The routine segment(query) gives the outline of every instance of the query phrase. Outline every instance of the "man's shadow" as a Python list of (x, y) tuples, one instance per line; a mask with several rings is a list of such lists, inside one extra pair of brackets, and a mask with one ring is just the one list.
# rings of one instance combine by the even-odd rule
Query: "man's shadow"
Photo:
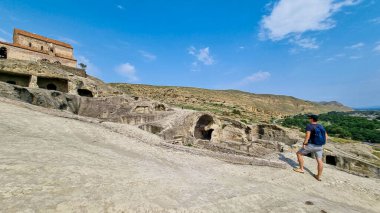
[[(290, 166), (294, 168), (298, 168), (299, 166), (298, 162), (297, 162), (292, 159), (285, 157), (285, 155), (281, 154), (279, 154), (279, 160), (283, 161), (290, 165)], [(311, 170), (304, 166), (304, 170), (308, 172), (311, 176), (314, 176), (314, 174), (315, 173), (311, 172)], [(305, 155), (304, 157), (306, 157)]]

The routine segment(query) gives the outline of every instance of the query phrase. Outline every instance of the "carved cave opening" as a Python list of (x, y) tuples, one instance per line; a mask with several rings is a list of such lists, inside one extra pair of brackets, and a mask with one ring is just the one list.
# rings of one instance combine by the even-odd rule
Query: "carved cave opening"
[(2, 72), (0, 70), (0, 81), (5, 82), (9, 84), (17, 85), (19, 86), (28, 87), (30, 82), (31, 76), (32, 75), (18, 74), (20, 73)]
[(327, 164), (335, 166), (337, 165), (337, 161), (335, 156), (327, 155), (326, 156), (326, 164)]
[(78, 94), (79, 95), (85, 97), (93, 97), (93, 93), (89, 90), (85, 89), (79, 89), (77, 90)]
[(194, 137), (198, 139), (207, 140), (211, 140), (212, 138), (212, 133), (215, 130), (209, 127), (214, 123), (212, 116), (208, 115), (202, 115), (198, 120), (195, 127), (194, 132)]
[(37, 77), (37, 84), (39, 88), (41, 88), (49, 90), (54, 90), (67, 93), (68, 91), (68, 80), (66, 79), (57, 78), (41, 77)]

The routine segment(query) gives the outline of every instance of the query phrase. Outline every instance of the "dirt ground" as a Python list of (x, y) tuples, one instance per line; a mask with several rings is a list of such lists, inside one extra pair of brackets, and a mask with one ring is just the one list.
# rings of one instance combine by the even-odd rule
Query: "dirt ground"
[[(294, 154), (286, 153), (278, 158), (288, 163), (286, 169), (245, 165), (235, 165), (211, 158), (159, 147), (143, 142), (147, 140), (159, 140), (155, 136), (131, 126), (123, 125), (117, 128), (125, 128), (127, 134), (120, 134), (100, 124), (59, 116), (60, 112), (38, 112), (37, 108), (31, 109), (20, 104), (0, 101), (0, 212), (324, 212), (380, 212), (380, 180), (355, 176), (326, 165), (322, 183), (316, 181), (309, 172), (299, 174), (292, 171), (292, 165), (296, 165)], [(306, 159), (306, 167), (313, 173), (316, 165), (312, 159)]]

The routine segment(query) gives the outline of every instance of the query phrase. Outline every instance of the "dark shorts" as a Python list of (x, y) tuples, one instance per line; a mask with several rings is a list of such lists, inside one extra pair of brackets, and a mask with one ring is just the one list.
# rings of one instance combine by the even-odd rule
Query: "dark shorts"
[(321, 159), (322, 159), (323, 153), (323, 146), (318, 146), (313, 144), (309, 144), (304, 147), (306, 148), (301, 148), (298, 152), (302, 154), (303, 155), (307, 155), (311, 153), (314, 153), (316, 157), (316, 158)]

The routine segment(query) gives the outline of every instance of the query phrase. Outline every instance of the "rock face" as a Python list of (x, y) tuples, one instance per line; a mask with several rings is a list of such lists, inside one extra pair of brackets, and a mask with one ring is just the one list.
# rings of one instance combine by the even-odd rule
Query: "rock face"
[(23, 87), (6, 83), (0, 82), (0, 96), (15, 100), (20, 100), (35, 105), (47, 108), (67, 111), (78, 115), (100, 119), (104, 121), (108, 121), (133, 125), (137, 126), (142, 129), (157, 135), (172, 143), (209, 149), (212, 150), (251, 156), (261, 157), (281, 150), (284, 145), (291, 145), (297, 142), (298, 138), (290, 138), (285, 130), (275, 125), (261, 124), (253, 126), (207, 113), (171, 108), (164, 104), (138, 97), (134, 97), (123, 95), (104, 97), (83, 97), (76, 95), (44, 89)]
[[(95, 98), (83, 97), (76, 95), (55, 91), (42, 89), (21, 87), (19, 86), (0, 82), (0, 96), (15, 100), (20, 100), (35, 105), (47, 108), (63, 110), (76, 114), (89, 117), (98, 118), (107, 121), (126, 123), (135, 125), (156, 120), (170, 113), (167, 109), (165, 105), (154, 101), (149, 101), (121, 95), (117, 96), (101, 97)], [(145, 111), (141, 111), (140, 108), (145, 108)]]
[(94, 97), (109, 96), (114, 94), (118, 94), (118, 91), (108, 86), (99, 80), (86, 74), (84, 70), (45, 62), (33, 62), (7, 59), (7, 60), (2, 59), (0, 62), (0, 81), (31, 88), (41, 88), (60, 91), (66, 93), (85, 96)]
[(325, 152), (323, 158), (326, 163), (334, 166), (342, 170), (355, 174), (368, 177), (375, 177), (380, 178), (380, 159), (375, 155), (373, 155), (373, 150), (371, 146), (364, 144), (360, 143), (346, 144), (336, 144), (330, 143), (325, 146)]

